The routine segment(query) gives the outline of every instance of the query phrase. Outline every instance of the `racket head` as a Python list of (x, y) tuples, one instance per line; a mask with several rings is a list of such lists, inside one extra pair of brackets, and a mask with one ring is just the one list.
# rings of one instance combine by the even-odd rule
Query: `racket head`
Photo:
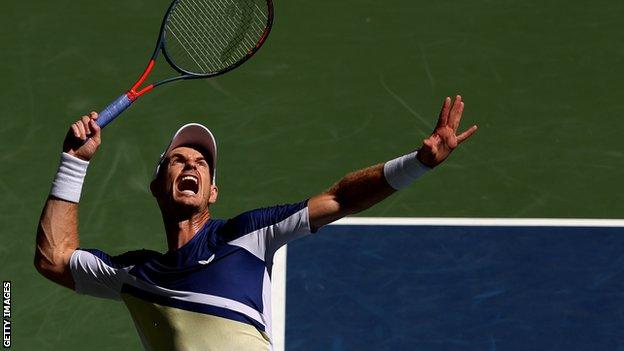
[(154, 53), (155, 58), (159, 49), (163, 52), (165, 58), (172, 67), (186, 78), (205, 78), (225, 73), (239, 66), (250, 58), (262, 47), (270, 32), (273, 21), (273, 5), (272, 0), (174, 0), (170, 6), (162, 23), (158, 46)]

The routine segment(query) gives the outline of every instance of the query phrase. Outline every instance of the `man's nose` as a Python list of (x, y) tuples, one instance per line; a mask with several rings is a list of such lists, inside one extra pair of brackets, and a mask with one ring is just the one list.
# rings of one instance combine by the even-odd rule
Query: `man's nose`
[(196, 169), (196, 162), (192, 161), (193, 160), (189, 160), (185, 162), (185, 163), (184, 169)]

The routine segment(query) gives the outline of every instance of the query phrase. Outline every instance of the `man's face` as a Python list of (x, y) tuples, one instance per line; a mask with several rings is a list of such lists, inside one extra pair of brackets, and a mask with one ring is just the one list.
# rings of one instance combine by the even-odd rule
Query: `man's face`
[(208, 161), (202, 153), (191, 147), (181, 146), (170, 151), (165, 162), (162, 166), (166, 168), (155, 184), (156, 188), (154, 193), (160, 205), (166, 209), (174, 210), (179, 209), (184, 211), (201, 212), (207, 209), (210, 204), (216, 202), (217, 194), (217, 188), (212, 183), (212, 177)]

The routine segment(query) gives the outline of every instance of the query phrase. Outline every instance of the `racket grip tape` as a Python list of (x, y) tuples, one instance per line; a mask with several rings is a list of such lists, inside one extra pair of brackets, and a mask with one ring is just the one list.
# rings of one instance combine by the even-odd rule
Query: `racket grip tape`
[(110, 104), (103, 110), (99, 114), (98, 118), (95, 122), (102, 128), (103, 128), (115, 119), (119, 115), (124, 111), (132, 104), (132, 101), (125, 93)]

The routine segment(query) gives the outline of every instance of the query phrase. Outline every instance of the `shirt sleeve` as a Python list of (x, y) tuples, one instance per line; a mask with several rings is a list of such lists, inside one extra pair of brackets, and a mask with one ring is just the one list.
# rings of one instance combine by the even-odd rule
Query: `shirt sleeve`
[(243, 247), (267, 263), (271, 263), (275, 252), (282, 246), (293, 240), (307, 235), (311, 233), (309, 222), (308, 201), (306, 200), (298, 203), (281, 205), (257, 209), (243, 213), (227, 221), (225, 226), (224, 237), (229, 244)]
[(70, 269), (75, 285), (75, 291), (78, 293), (103, 298), (118, 300), (120, 299), (120, 291), (129, 270), (136, 264), (141, 262), (158, 253), (148, 250), (140, 250), (127, 252), (121, 255), (115, 256), (111, 256), (104, 252), (96, 249), (77, 249), (72, 254), (70, 260)]

